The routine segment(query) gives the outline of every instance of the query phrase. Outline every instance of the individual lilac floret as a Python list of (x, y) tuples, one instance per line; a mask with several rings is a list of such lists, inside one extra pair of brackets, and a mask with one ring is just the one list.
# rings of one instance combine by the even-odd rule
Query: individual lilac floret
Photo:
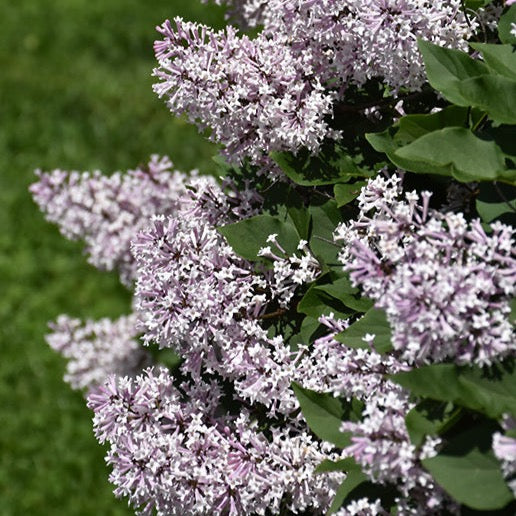
[(430, 192), (408, 192), (401, 199), (400, 180), (396, 175), (387, 180), (380, 178), (369, 181), (359, 197), (360, 214), (357, 220), (342, 224), (336, 230), (335, 239), (344, 243), (340, 258), (355, 285), (360, 286), (366, 296), (376, 301), (376, 306), (385, 310), (392, 330), (392, 343), (395, 349), (400, 350), (402, 359), (414, 364), (436, 362), (451, 359), (460, 364), (488, 365), (516, 352), (512, 326), (509, 321), (510, 301), (515, 294), (516, 260), (512, 244), (514, 231), (508, 226), (497, 222), (491, 225), (491, 232), (487, 234), (478, 219), (468, 223), (460, 213), (442, 213), (429, 209)]
[(52, 348), (60, 353), (67, 359), (66, 372), (64, 379), (75, 389), (90, 391), (103, 383), (109, 375), (133, 376), (152, 363), (149, 354), (141, 348), (137, 340), (136, 319), (135, 315), (125, 316), (113, 321), (106, 318), (96, 321), (88, 320), (84, 322), (62, 314), (55, 322), (49, 325), (54, 332), (46, 336), (46, 340)]
[(258, 255), (271, 259), (273, 262), (273, 275), (269, 282), (269, 287), (273, 296), (278, 302), (280, 306), (284, 308), (288, 307), (295, 291), (300, 285), (314, 281), (320, 272), (320, 267), (319, 263), (312, 255), (305, 240), (299, 242), (298, 248), (303, 254), (299, 258), (295, 253), (290, 257), (278, 241), (275, 233), (268, 237), (267, 241), (275, 246), (274, 252), (269, 246), (260, 249)]
[(209, 129), (211, 140), (224, 144), (224, 154), (235, 163), (248, 157), (254, 164), (270, 166), (269, 151), (294, 150), (305, 147), (316, 153), (324, 137), (334, 136), (325, 119), (332, 111), (333, 94), (325, 92), (312, 72), (309, 57), (294, 56), (286, 42), (288, 35), (278, 34), (272, 38), (259, 36), (253, 40), (246, 36), (239, 37), (236, 30), (230, 26), (219, 32), (208, 27), (174, 18), (174, 26), (169, 20), (157, 29), (164, 38), (154, 44), (159, 66), (153, 73), (160, 80), (153, 88), (160, 97), (166, 96), (168, 107), (176, 114), (186, 113), (189, 119), (202, 130)]
[(217, 383), (198, 383), (193, 386), (183, 384), (177, 389), (166, 370), (149, 370), (135, 379), (111, 377), (105, 386), (90, 395), (88, 405), (94, 412), (94, 430), (99, 441), (110, 445), (107, 461), (113, 468), (110, 478), (117, 496), (127, 496), (133, 506), (148, 514), (156, 512), (160, 515), (205, 515), (279, 514), (282, 503), (290, 510), (297, 513), (309, 510), (311, 514), (320, 514), (326, 510), (344, 474), (313, 475), (315, 467), (325, 458), (334, 458), (327, 446), (318, 444), (306, 433), (296, 431), (289, 427), (272, 429), (269, 440), (257, 429), (257, 423), (251, 420), (245, 409), (236, 417), (225, 416), (220, 403), (222, 392)]
[(267, 283), (264, 277), (253, 273), (250, 264), (235, 255), (222, 236), (205, 219), (190, 216), (177, 218), (154, 217), (151, 226), (139, 235), (133, 244), (133, 250), (138, 266), (136, 293), (136, 303), (144, 333), (143, 340), (148, 344), (155, 342), (161, 347), (171, 347), (185, 359), (185, 367), (196, 379), (202, 371), (215, 372), (235, 383), (236, 390), (243, 398), (263, 403), (273, 412), (289, 413), (298, 406), (290, 387), (296, 354), (290, 351), (281, 337), (270, 338), (260, 324), (267, 307)]
[(154, 155), (146, 166), (131, 170), (124, 174), (117, 172), (111, 176), (104, 176), (99, 171), (82, 173), (57, 170), (47, 174), (37, 170), (39, 181), (30, 187), (35, 200), (48, 220), (58, 224), (63, 235), (71, 239), (81, 239), (85, 241), (90, 263), (99, 268), (107, 270), (118, 269), (125, 284), (131, 285), (135, 273), (134, 260), (130, 252), (130, 243), (140, 229), (146, 225), (151, 215), (156, 213), (173, 214), (179, 209), (186, 194), (185, 182), (189, 178), (186, 174), (172, 170), (172, 162), (166, 157), (160, 158)]
[[(516, 496), (516, 438), (501, 434), (498, 432), (493, 435), (493, 450), (495, 455), (500, 461), (502, 466), (502, 470), (514, 495)], [(508, 415), (504, 415), (502, 422), (502, 426), (506, 432), (512, 431), (516, 430), (516, 420)]]

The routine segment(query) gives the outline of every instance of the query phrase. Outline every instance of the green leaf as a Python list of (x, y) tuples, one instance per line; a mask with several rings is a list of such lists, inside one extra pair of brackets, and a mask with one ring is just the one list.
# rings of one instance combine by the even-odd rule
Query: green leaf
[(502, 43), (507, 44), (516, 45), (516, 36), (512, 32), (512, 24), (516, 23), (516, 5), (512, 5), (505, 14), (501, 17), (499, 21), (498, 30), (499, 38)]
[(323, 315), (328, 315), (333, 312), (337, 316), (341, 318), (348, 318), (353, 312), (346, 308), (346, 306), (338, 300), (317, 288), (317, 285), (313, 284), (300, 301), (297, 306), (297, 311), (313, 318), (317, 319)]
[(344, 182), (355, 176), (363, 176), (364, 174), (355, 164), (352, 159), (343, 148), (336, 144), (326, 144), (316, 156), (311, 155), (309, 151), (305, 149), (300, 150), (296, 155), (288, 152), (271, 152), (271, 157), (288, 177), (297, 184), (304, 186), (317, 186)]
[(482, 426), (477, 425), (473, 428), (456, 436), (437, 456), (423, 460), (423, 464), (440, 486), (457, 501), (473, 509), (486, 511), (504, 508), (513, 499), (513, 495), (504, 481), (499, 462), (491, 451), (492, 439), (492, 434), (496, 427), (488, 423)]
[(451, 127), (435, 131), (425, 135), (406, 146), (398, 149), (393, 154), (418, 165), (407, 168), (414, 172), (426, 172), (440, 173), (444, 175), (453, 175), (457, 180), (465, 182), (484, 180), (506, 179), (506, 172), (504, 155), (500, 148), (492, 141), (485, 141), (478, 138), (468, 129), (457, 127)]
[(363, 339), (366, 334), (375, 334), (374, 349), (380, 353), (384, 353), (392, 349), (391, 338), (391, 330), (384, 311), (376, 308), (371, 308), (365, 315), (342, 332), (336, 335), (336, 340), (352, 348), (364, 348), (369, 349), (369, 346)]
[(319, 464), (314, 471), (314, 473), (326, 473), (331, 472), (342, 471), (347, 472), (360, 470), (361, 468), (352, 457), (350, 457), (337, 461), (333, 461), (326, 459)]
[(479, 199), (476, 200), (476, 208), (479, 215), (485, 223), (490, 223), (496, 219), (500, 219), (502, 216), (507, 215), (514, 219), (516, 212), (516, 198), (511, 200), (498, 202), (485, 202)]
[(492, 119), (501, 123), (516, 124), (516, 80), (499, 75), (483, 75), (462, 81), (458, 85), (458, 89), (465, 100), (463, 105), (471, 105), (479, 108), (485, 110)]
[(339, 183), (334, 186), (334, 195), (337, 202), (338, 207), (344, 206), (353, 200), (360, 194), (361, 188), (368, 183), (365, 181), (359, 181), (352, 184), (343, 184)]
[(466, 8), (474, 10), (476, 10), (489, 4), (494, 0), (465, 0), (465, 4)]
[(359, 312), (367, 312), (374, 304), (372, 300), (360, 297), (360, 290), (357, 288), (352, 286), (348, 276), (340, 278), (332, 283), (316, 286), (315, 289), (323, 291), (342, 302), (346, 306)]
[(321, 439), (332, 443), (341, 448), (347, 447), (351, 442), (349, 433), (344, 433), (340, 431), (342, 419), (346, 413), (346, 409), (338, 398), (335, 398), (332, 394), (320, 393), (306, 389), (293, 382), (292, 387), (299, 402), (303, 415), (312, 431), (316, 435)]
[(425, 399), (412, 409), (408, 413), (405, 418), (406, 425), (412, 444), (419, 446), (423, 444), (425, 436), (430, 435), (440, 435), (461, 416), (461, 409), (455, 409), (451, 403), (437, 402), (433, 400)]
[(453, 364), (436, 364), (422, 367), (406, 372), (398, 373), (389, 377), (395, 382), (408, 389), (415, 395), (442, 401), (447, 401), (482, 413), (493, 419), (498, 419), (505, 413), (516, 415), (516, 368), (512, 365), (507, 363), (494, 366), (485, 371), (477, 367), (460, 367)]
[(374, 133), (366, 134), (366, 138), (378, 152), (385, 152), (390, 160), (398, 167), (418, 173), (430, 173), (444, 175), (450, 175), (450, 169), (427, 162), (422, 162), (401, 158), (396, 151), (426, 135), (443, 128), (465, 126), (469, 123), (474, 124), (481, 119), (483, 112), (475, 108), (471, 110), (465, 107), (449, 106), (436, 113), (424, 115), (408, 115), (402, 118), (389, 129), (381, 133)]
[(323, 266), (332, 266), (337, 265), (341, 267), (337, 258), (340, 246), (333, 242), (333, 232), (342, 219), (341, 213), (335, 200), (331, 199), (320, 204), (314, 204), (309, 207), (309, 212), (311, 216), (311, 235), (309, 241), (309, 245), (311, 250), (315, 256)]
[(451, 102), (463, 106), (467, 106), (471, 104), (462, 94), (459, 89), (461, 81), (489, 73), (488, 67), (480, 61), (472, 59), (467, 53), (457, 50), (444, 48), (422, 40), (418, 40), (419, 49), (423, 57), (428, 80), (432, 87), (439, 91)]
[(343, 504), (348, 495), (359, 485), (367, 480), (367, 476), (363, 472), (359, 471), (350, 471), (339, 487), (337, 491), (334, 499), (329, 509), (328, 510), (327, 514), (331, 514), (336, 513)]
[(248, 260), (255, 261), (258, 259), (258, 253), (261, 248), (267, 246), (267, 239), (270, 234), (278, 234), (277, 240), (290, 255), (296, 251), (300, 238), (293, 224), (288, 221), (283, 221), (275, 217), (268, 215), (257, 215), (257, 216), (218, 228), (218, 230), (226, 239), (228, 243), (237, 254)]
[(512, 44), (501, 45), (499, 44), (475, 43), (470, 43), (470, 46), (474, 49), (481, 52), (485, 62), (492, 70), (511, 79), (516, 79), (516, 52)]

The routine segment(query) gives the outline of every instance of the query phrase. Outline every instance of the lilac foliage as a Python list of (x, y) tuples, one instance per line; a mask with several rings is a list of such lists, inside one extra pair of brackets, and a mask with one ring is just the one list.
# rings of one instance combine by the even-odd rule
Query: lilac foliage
[(394, 175), (386, 180), (381, 176), (369, 182), (359, 197), (360, 214), (356, 221), (342, 224), (337, 228), (335, 238), (344, 244), (340, 258), (355, 284), (361, 287), (365, 295), (376, 301), (376, 306), (384, 309), (393, 330), (392, 343), (395, 348), (402, 351), (402, 358), (412, 364), (418, 364), (451, 359), (460, 364), (476, 363), (483, 366), (515, 353), (516, 349), (512, 326), (509, 320), (510, 302), (515, 293), (516, 258), (512, 243), (514, 232), (512, 228), (498, 222), (493, 224), (491, 233), (486, 233), (478, 219), (468, 223), (461, 213), (443, 213), (429, 209), (430, 193), (406, 192), (402, 198), (399, 176)]

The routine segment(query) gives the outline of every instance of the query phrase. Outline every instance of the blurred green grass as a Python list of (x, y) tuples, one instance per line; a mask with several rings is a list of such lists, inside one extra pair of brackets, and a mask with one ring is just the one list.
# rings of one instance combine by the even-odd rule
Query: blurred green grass
[(196, 1), (158, 0), (151, 3), (133, 0), (0, 0), (0, 317), (0, 514), (5, 515), (52, 515), (129, 514), (126, 503), (115, 499), (107, 480), (108, 472), (103, 460), (104, 452), (94, 439), (91, 428), (91, 416), (80, 394), (71, 391), (62, 381), (64, 362), (43, 341), (47, 322), (63, 312), (80, 317), (116, 316), (128, 310), (129, 297), (114, 275), (101, 273), (87, 265), (79, 244), (65, 241), (54, 227), (45, 222), (27, 192), (35, 168), (115, 171), (133, 167), (153, 153), (169, 154), (178, 169), (198, 168), (210, 173), (215, 149), (183, 120), (173, 118), (151, 90), (152, 79), (154, 27), (168, 17), (178, 15), (219, 27), (223, 25), (222, 11)]

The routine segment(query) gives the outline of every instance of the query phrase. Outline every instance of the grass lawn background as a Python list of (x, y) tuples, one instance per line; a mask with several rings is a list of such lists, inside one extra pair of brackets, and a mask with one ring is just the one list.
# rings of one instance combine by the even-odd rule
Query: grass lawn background
[(119, 284), (115, 274), (102, 273), (87, 265), (79, 244), (66, 241), (51, 224), (45, 222), (26, 190), (34, 180), (33, 169), (102, 170), (107, 173), (127, 169), (146, 161), (151, 153), (169, 154), (178, 169), (199, 168), (207, 173), (213, 169), (211, 157), (217, 151), (183, 120), (175, 119), (151, 90), (152, 80), (154, 27), (168, 17), (179, 15), (218, 27), (223, 25), (222, 10), (202, 5), (198, 0), (159, 0), (152, 2), (133, 0), (0, 0), (0, 288), (0, 513), (4, 515), (93, 515), (130, 514), (125, 502), (113, 497), (102, 450), (93, 437), (90, 414), (80, 394), (72, 391), (63, 383), (64, 361), (48, 348), (44, 340), (47, 322), (63, 312), (82, 318), (114, 317), (128, 311), (129, 295)]

